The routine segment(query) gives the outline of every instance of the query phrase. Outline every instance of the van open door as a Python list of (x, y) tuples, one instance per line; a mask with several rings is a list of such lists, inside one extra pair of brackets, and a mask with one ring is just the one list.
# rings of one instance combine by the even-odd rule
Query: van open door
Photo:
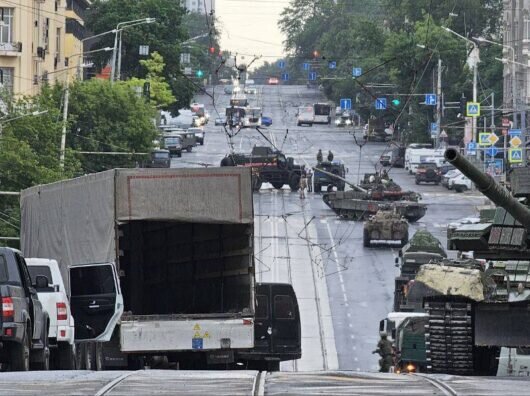
[(116, 325), (123, 312), (123, 300), (115, 267), (113, 263), (100, 263), (75, 266), (70, 268), (71, 311), (75, 321), (75, 335), (76, 341), (109, 341)]

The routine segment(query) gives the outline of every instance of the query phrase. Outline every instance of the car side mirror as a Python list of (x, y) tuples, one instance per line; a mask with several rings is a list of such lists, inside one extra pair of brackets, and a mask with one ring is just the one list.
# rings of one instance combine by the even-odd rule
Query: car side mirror
[(49, 281), (47, 277), (43, 275), (37, 275), (35, 281), (34, 287), (37, 289), (43, 289), (48, 288), (49, 284)]

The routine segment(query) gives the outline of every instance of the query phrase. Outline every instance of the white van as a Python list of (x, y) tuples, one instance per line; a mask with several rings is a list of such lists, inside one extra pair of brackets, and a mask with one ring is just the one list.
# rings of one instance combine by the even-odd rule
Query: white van
[(70, 304), (58, 264), (56, 260), (37, 258), (26, 258), (28, 269), (33, 282), (37, 275), (45, 276), (48, 280), (49, 286), (44, 289), (37, 289), (38, 297), (42, 304), (44, 309), (48, 312), (50, 322), (48, 335), (50, 348), (50, 361), (52, 368), (74, 370), (76, 366), (74, 319), (71, 313)]
[(409, 174), (415, 174), (419, 164), (429, 162), (434, 162), (439, 166), (445, 162), (444, 155), (444, 150), (436, 149), (425, 149), (407, 149), (405, 156), (405, 167), (409, 172)]

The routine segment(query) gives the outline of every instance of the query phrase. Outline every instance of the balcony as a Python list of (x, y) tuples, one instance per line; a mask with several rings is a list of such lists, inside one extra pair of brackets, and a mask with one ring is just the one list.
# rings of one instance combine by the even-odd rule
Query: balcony
[(11, 43), (5, 42), (4, 43), (0, 43), (0, 56), (20, 56), (22, 51), (22, 43), (20, 42), (15, 42)]

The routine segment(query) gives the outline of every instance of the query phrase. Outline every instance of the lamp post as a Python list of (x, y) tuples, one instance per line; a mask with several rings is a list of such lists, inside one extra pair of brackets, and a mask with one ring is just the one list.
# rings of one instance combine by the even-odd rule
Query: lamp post
[(118, 42), (118, 32), (121, 32), (123, 29), (134, 26), (151, 23), (155, 22), (155, 18), (144, 18), (140, 19), (128, 21), (117, 23), (116, 29), (114, 29), (115, 33), (115, 38), (114, 42), (112, 60), (110, 81), (113, 82), (115, 77), (116, 71), (116, 61)]
[[(464, 40), (469, 43), (473, 46), (473, 50), (476, 55), (476, 61), (473, 66), (473, 102), (477, 102), (477, 88), (478, 72), (479, 52), (479, 48), (477, 44), (473, 41), (450, 29), (450, 28), (442, 26), (443, 29), (452, 34)], [(476, 117), (472, 117), (472, 131), (474, 142), (478, 143), (477, 126)], [(480, 152), (478, 149), (476, 152), (476, 158), (480, 160)]]
[(116, 33), (116, 29), (112, 30), (108, 31), (97, 34), (93, 36), (88, 37), (81, 40), (81, 53), (72, 55), (74, 56), (79, 55), (78, 64), (77, 74), (78, 74), (77, 78), (82, 80), (82, 72), (81, 74), (83, 59), (83, 54), (87, 52), (83, 52), (84, 48), (84, 43), (89, 40), (104, 36), (105, 35), (113, 33)]

